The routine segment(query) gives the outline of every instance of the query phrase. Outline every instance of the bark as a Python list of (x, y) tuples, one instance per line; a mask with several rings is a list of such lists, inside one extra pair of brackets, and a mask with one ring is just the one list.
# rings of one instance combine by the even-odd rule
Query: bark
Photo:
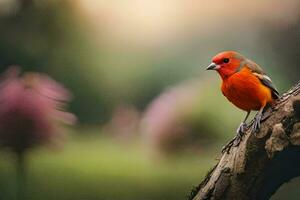
[(291, 179), (300, 175), (300, 82), (286, 93), (268, 109), (266, 111), (263, 116), (260, 132), (255, 135), (248, 130), (242, 141), (238, 147), (232, 147), (229, 153), (224, 153), (221, 157), (219, 161), (207, 175), (194, 193), (191, 199), (196, 200), (228, 200), (252, 200), (269, 199), (283, 183), (287, 182)]

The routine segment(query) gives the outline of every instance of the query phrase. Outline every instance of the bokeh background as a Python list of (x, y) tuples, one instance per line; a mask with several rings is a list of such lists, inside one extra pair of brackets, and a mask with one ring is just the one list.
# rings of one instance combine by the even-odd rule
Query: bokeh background
[[(192, 187), (198, 184), (208, 170), (217, 162), (222, 145), (232, 137), (244, 114), (226, 101), (219, 90), (220, 81), (218, 75), (204, 70), (213, 55), (224, 50), (236, 50), (259, 63), (273, 80), (281, 94), (298, 81), (300, 76), (300, 2), (296, 0), (257, 0), (251, 1), (229, 0), (124, 0), (120, 1), (88, 0), (0, 0), (0, 67), (1, 73), (5, 71), (12, 65), (19, 65), (24, 72), (31, 71), (45, 73), (62, 84), (72, 92), (73, 98), (67, 110), (77, 115), (77, 125), (65, 127), (66, 137), (54, 148), (47, 145), (29, 151), (26, 190), (26, 198), (33, 200), (47, 199), (78, 200), (168, 200), (185, 199)], [(16, 175), (13, 156), (7, 151), (1, 151), (0, 164), (0, 200), (16, 199)], [(300, 181), (294, 180), (291, 184), (283, 187), (272, 199), (297, 199), (300, 193), (296, 188), (300, 186)]]

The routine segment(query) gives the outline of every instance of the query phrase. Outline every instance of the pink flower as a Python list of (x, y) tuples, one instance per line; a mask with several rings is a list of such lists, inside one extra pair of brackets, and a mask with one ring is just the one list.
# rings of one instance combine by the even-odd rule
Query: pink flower
[(143, 134), (145, 141), (153, 147), (163, 150), (171, 150), (178, 145), (179, 141), (183, 141), (183, 138), (187, 138), (187, 136), (190, 132), (189, 127), (185, 121), (187, 113), (188, 115), (195, 107), (196, 101), (201, 94), (199, 89), (201, 84), (197, 81), (191, 80), (193, 81), (188, 81), (181, 84), (168, 89), (156, 98), (153, 101), (148, 107), (143, 116), (141, 123), (141, 130)]
[(49, 77), (47, 75), (35, 73), (26, 73), (19, 77), (19, 70), (16, 68), (10, 68), (5, 74), (0, 83), (0, 146), (9, 148), (10, 149), (17, 153), (22, 153), (27, 149), (39, 144), (42, 144), (49, 141), (60, 132), (60, 127), (58, 121), (60, 121), (71, 124), (75, 122), (75, 117), (73, 114), (63, 111), (66, 102), (70, 101), (71, 95), (66, 89)]

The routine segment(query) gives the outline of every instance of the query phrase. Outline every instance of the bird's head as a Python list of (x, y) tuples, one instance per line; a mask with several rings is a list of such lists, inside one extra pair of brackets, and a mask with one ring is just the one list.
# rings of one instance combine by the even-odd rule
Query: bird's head
[(245, 64), (246, 60), (242, 55), (234, 51), (226, 51), (218, 54), (212, 58), (212, 63), (205, 69), (208, 70), (216, 70), (220, 75), (223, 79), (225, 79), (235, 73)]

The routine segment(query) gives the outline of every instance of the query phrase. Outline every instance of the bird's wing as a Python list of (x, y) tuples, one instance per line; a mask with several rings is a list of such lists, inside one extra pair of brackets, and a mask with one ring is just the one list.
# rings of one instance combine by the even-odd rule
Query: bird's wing
[(280, 96), (278, 91), (274, 85), (270, 77), (268, 77), (260, 67), (254, 62), (250, 60), (247, 60), (246, 68), (247, 66), (252, 72), (261, 82), (264, 85), (271, 89), (272, 95), (272, 96), (274, 99), (278, 99), (279, 97)]

